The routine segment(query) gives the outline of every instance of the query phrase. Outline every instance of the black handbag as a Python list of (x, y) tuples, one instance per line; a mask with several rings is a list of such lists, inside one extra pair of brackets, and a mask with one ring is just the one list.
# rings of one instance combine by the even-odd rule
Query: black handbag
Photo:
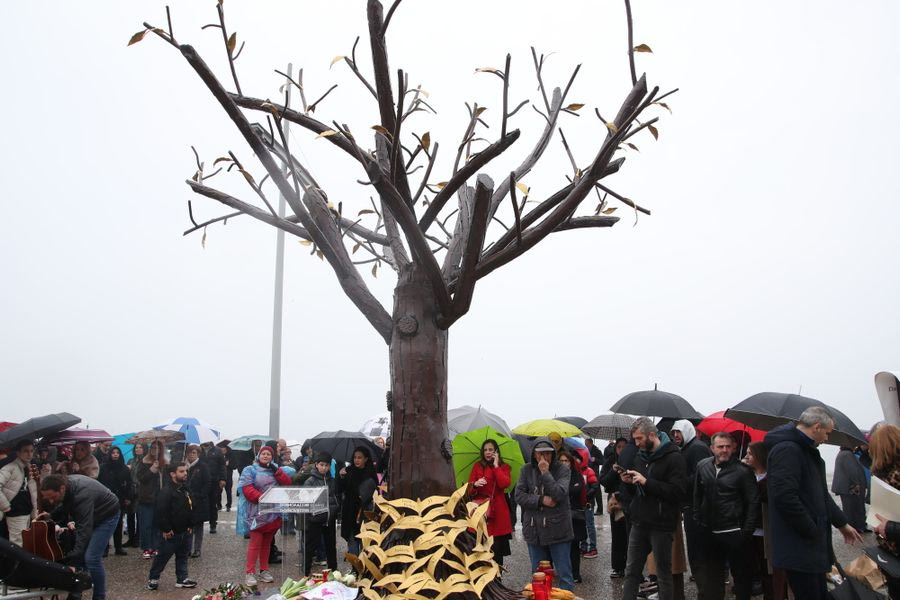
[(860, 581), (854, 578), (847, 576), (839, 562), (835, 560), (835, 564), (842, 578), (842, 582), (829, 592), (829, 597), (833, 600), (886, 600), (887, 596), (877, 593)]

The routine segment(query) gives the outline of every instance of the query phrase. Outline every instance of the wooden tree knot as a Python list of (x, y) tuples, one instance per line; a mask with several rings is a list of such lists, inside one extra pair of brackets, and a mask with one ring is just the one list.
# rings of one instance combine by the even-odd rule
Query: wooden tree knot
[(411, 315), (407, 315), (400, 318), (397, 323), (397, 328), (400, 333), (406, 336), (410, 336), (415, 335), (418, 330), (419, 326), (417, 319)]
[(441, 444), (441, 452), (445, 459), (451, 460), (453, 456), (453, 451), (452, 444), (451, 440), (445, 438)]
[(392, 413), (393, 405), (392, 391), (387, 391), (385, 397), (386, 395), (386, 406), (388, 411)]

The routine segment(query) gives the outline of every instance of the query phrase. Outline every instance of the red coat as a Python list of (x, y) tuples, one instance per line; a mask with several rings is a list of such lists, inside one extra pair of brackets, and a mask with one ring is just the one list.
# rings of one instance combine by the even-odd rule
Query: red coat
[[(512, 482), (509, 464), (502, 464), (497, 469), (493, 465), (483, 466), (480, 461), (473, 466), (469, 479), (469, 492), (476, 500), (487, 499), (491, 502), (491, 507), (488, 511), (489, 516), (487, 520), (489, 534), (493, 536), (507, 535), (512, 533), (512, 529), (509, 508), (504, 491)], [(471, 483), (483, 477), (487, 480), (487, 485), (476, 487)]]

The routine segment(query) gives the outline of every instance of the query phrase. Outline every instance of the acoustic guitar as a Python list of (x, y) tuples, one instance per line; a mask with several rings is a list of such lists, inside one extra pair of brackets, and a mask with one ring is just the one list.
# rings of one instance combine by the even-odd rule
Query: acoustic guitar
[[(64, 554), (56, 538), (55, 532), (56, 528), (54, 521), (48, 520), (33, 520), (29, 528), (22, 530), (23, 549), (35, 555), (50, 561), (58, 562), (63, 559)], [(30, 465), (29, 476), (39, 484), (40, 480), (40, 474), (38, 468), (34, 465)]]

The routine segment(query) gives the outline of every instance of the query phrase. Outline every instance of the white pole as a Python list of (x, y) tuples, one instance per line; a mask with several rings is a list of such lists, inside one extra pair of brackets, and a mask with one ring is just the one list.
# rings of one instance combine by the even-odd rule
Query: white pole
[[(271, 369), (269, 434), (271, 439), (278, 439), (280, 435), (280, 411), (282, 351), (283, 284), (285, 235), (283, 230), (277, 228), (276, 239), (276, 252), (272, 347), (272, 364)], [(284, 218), (286, 207), (286, 200), (283, 194), (279, 194), (278, 216)], [(289, 122), (283, 121), (284, 125), (285, 141), (289, 139)], [(288, 80), (287, 95), (287, 103), (289, 107), (291, 88)], [(288, 172), (288, 164), (285, 160), (282, 167), (285, 177)], [(292, 64), (288, 63), (287, 71), (288, 77), (292, 77)], [(285, 147), (285, 153), (290, 152)]]

